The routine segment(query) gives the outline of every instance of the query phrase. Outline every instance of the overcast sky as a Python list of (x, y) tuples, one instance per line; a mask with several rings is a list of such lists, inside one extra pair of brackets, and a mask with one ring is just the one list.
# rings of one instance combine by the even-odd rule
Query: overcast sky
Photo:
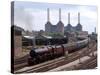
[(25, 29), (32, 30), (36, 30), (38, 31), (42, 29), (43, 30), (45, 30), (45, 24), (47, 21), (47, 8), (50, 8), (50, 22), (54, 25), (56, 25), (58, 23), (59, 19), (59, 8), (61, 8), (61, 19), (64, 24), (64, 26), (67, 26), (68, 22), (68, 12), (70, 12), (70, 22), (72, 26), (76, 26), (78, 22), (78, 12), (80, 12), (80, 22), (83, 27), (84, 32), (85, 31), (89, 31), (89, 33), (93, 32), (95, 27), (97, 26), (97, 7), (95, 6), (91, 6), (75, 5), (62, 4), (58, 4), (42, 3), (26, 2), (21, 1), (17, 1), (16, 3), (15, 1), (14, 10), (14, 24), (24, 28)]

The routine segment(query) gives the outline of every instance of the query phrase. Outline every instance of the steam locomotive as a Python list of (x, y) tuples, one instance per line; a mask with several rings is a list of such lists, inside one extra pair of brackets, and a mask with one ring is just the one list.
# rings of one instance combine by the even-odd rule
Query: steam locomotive
[(88, 44), (88, 39), (84, 39), (84, 40), (79, 41), (75, 43), (67, 44), (57, 45), (53, 46), (55, 45), (51, 46), (47, 46), (39, 49), (34, 48), (30, 51), (30, 55), (28, 59), (28, 65), (34, 65), (45, 61), (54, 59), (65, 55), (67, 51), (67, 53), (72, 53), (78, 50), (87, 46)]

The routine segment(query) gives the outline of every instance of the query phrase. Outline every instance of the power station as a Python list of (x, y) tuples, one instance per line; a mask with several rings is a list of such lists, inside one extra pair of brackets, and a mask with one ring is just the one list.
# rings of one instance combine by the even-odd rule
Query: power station
[(48, 7), (47, 12), (47, 23), (45, 25), (45, 32), (50, 33), (60, 33), (64, 34), (64, 25), (62, 21), (61, 20), (61, 9), (59, 7), (59, 22), (55, 25), (53, 25), (50, 21), (50, 11)]
[(64, 32), (69, 32), (78, 31), (82, 31), (82, 25), (80, 23), (80, 13), (78, 13), (78, 24), (77, 25), (73, 27), (70, 23), (70, 13), (68, 13), (68, 22), (67, 26), (64, 27), (64, 25), (62, 21), (61, 20), (61, 16), (62, 12), (61, 14), (61, 8), (59, 8), (59, 22), (55, 25), (53, 25), (50, 21), (50, 9), (48, 7), (47, 12), (47, 23), (45, 25), (45, 32), (48, 33), (59, 33), (64, 34)]

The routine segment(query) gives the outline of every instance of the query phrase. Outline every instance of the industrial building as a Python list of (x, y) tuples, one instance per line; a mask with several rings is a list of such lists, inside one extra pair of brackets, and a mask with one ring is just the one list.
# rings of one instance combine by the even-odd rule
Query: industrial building
[(55, 25), (53, 25), (50, 21), (50, 12), (48, 11), (50, 11), (48, 7), (47, 12), (47, 23), (45, 25), (45, 32), (50, 33), (59, 33), (64, 34), (64, 25), (62, 21), (61, 20), (61, 9), (59, 7), (59, 22)]
[(47, 23), (45, 25), (45, 32), (48, 33), (59, 33), (64, 34), (64, 32), (69, 32), (78, 31), (82, 31), (82, 25), (80, 23), (80, 13), (78, 13), (78, 23), (74, 28), (70, 23), (70, 13), (68, 13), (68, 22), (67, 26), (64, 27), (64, 25), (62, 21), (61, 20), (61, 9), (59, 7), (59, 22), (55, 25), (53, 25), (50, 21), (50, 11), (48, 7), (47, 12)]
[(82, 25), (80, 23), (80, 13), (78, 13), (78, 23), (75, 27), (70, 24), (70, 13), (68, 13), (68, 22), (67, 26), (64, 27), (64, 31), (67, 32), (80, 31), (82, 31)]

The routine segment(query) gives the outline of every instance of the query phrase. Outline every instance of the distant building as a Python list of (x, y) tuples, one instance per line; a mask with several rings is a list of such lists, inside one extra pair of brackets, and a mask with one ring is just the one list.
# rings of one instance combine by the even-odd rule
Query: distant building
[(78, 31), (82, 31), (82, 25), (80, 23), (80, 13), (78, 13), (78, 22), (77, 26), (73, 27), (70, 23), (70, 13), (68, 13), (68, 22), (67, 26), (64, 27), (64, 25), (61, 20), (61, 9), (59, 9), (59, 22), (55, 25), (53, 25), (50, 21), (50, 16), (49, 7), (47, 10), (47, 23), (45, 25), (45, 32), (48, 33), (59, 33), (64, 34), (64, 32), (71, 32), (75, 31), (73, 32)]
[(68, 43), (76, 42), (77, 40), (76, 36), (77, 38), (77, 36), (75, 32), (71, 32), (69, 36), (68, 37)]
[(68, 13), (68, 23), (66, 27), (65, 25), (64, 31), (67, 32), (68, 31), (69, 32), (78, 31), (82, 31), (82, 25), (80, 23), (80, 13), (78, 13), (78, 22), (77, 26), (73, 27), (70, 23), (70, 13)]
[(76, 31), (82, 31), (82, 25), (80, 23), (80, 13), (78, 13), (78, 23), (76, 27), (75, 28)]
[(82, 38), (83, 37), (84, 38), (88, 37), (88, 31), (79, 31), (81, 32), (77, 32), (77, 37), (81, 37)]
[(47, 23), (45, 25), (45, 32), (48, 33), (59, 33), (64, 34), (64, 25), (61, 20), (61, 9), (59, 9), (59, 22), (55, 25), (51, 24), (49, 16), (50, 15), (49, 8), (47, 10)]

